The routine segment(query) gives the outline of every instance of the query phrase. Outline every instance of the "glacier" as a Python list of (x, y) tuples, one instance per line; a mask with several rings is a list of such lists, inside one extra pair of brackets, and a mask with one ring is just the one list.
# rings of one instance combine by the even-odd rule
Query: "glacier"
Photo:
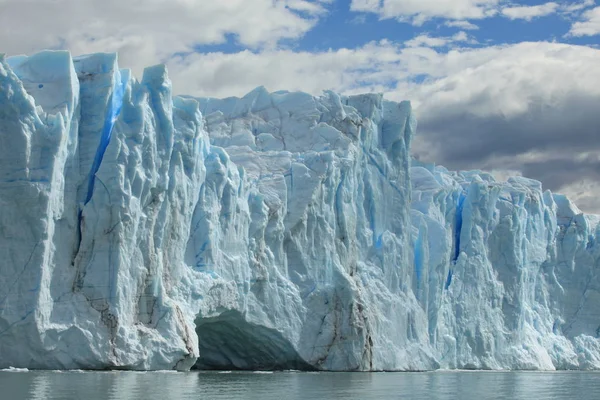
[(172, 95), (166, 66), (147, 67), (140, 82), (128, 70), (119, 68), (115, 53), (73, 57), (67, 51), (44, 51), (31, 56), (0, 57), (0, 368), (77, 369), (286, 369), (356, 371), (458, 369), (600, 369), (600, 282), (598, 278), (600, 217), (583, 214), (567, 197), (544, 190), (539, 182), (518, 176), (501, 183), (484, 171), (455, 172), (411, 159), (410, 146), (417, 121), (409, 102), (393, 103), (376, 94), (345, 96), (326, 91), (320, 97), (298, 92), (272, 92), (260, 87), (241, 98), (214, 99)]

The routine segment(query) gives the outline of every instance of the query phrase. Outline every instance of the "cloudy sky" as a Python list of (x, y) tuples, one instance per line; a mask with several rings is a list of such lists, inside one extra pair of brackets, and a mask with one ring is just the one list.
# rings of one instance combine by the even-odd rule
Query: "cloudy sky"
[(260, 84), (271, 90), (302, 90), (317, 94), (325, 88), (347, 93), (383, 91), (388, 99), (411, 99), (419, 117), (419, 132), (413, 149), (417, 157), (456, 169), (486, 169), (502, 175), (519, 174), (541, 180), (546, 188), (569, 194), (583, 210), (600, 213), (600, 2), (592, 0), (543, 1), (529, 0), (85, 0), (0, 0), (0, 51), (9, 55), (28, 54), (44, 48), (70, 49), (74, 55), (96, 52), (119, 52), (120, 64), (140, 75), (145, 65), (167, 63), (176, 93), (220, 97), (244, 94)]

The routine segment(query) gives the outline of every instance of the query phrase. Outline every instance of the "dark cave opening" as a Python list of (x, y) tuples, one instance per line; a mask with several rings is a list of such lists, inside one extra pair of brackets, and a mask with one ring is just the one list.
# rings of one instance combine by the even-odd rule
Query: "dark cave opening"
[(196, 331), (198, 336), (200, 356), (193, 368), (204, 370), (316, 370), (302, 359), (288, 340), (277, 330), (248, 322), (239, 311), (227, 311), (216, 317), (204, 318), (196, 318)]

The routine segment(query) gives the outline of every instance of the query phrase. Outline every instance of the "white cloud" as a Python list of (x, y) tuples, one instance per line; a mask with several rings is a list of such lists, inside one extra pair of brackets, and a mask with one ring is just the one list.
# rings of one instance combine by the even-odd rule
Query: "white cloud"
[(521, 171), (516, 170), (504, 169), (492, 169), (487, 172), (489, 172), (493, 175), (496, 180), (502, 182), (506, 182), (509, 178), (517, 176), (522, 176), (522, 175)]
[(582, 10), (595, 5), (595, 0), (583, 0), (583, 1), (575, 3), (565, 5), (561, 5), (561, 8), (564, 13), (569, 14), (576, 13)]
[(600, 71), (593, 66), (600, 61), (600, 51), (587, 47), (541, 42), (536, 42), (505, 46), (495, 46), (486, 48), (454, 50), (446, 54), (437, 54), (429, 58), (430, 70), (426, 69), (423, 62), (410, 73), (427, 73), (438, 79), (427, 85), (416, 86), (408, 95), (420, 99), (420, 107), (437, 114), (450, 110), (457, 104), (469, 105), (467, 112), (478, 117), (501, 116), (510, 118), (525, 115), (533, 103), (539, 99), (544, 106), (553, 107), (560, 105), (570, 93), (585, 93), (600, 98)]
[(582, 17), (582, 21), (576, 22), (573, 24), (569, 32), (570, 35), (575, 36), (592, 36), (600, 34), (600, 7), (596, 7), (583, 13)]
[(281, 39), (297, 39), (314, 27), (321, 15), (325, 14), (328, 0), (225, 0), (221, 1), (189, 0), (51, 0), (3, 0), (0, 15), (0, 40), (2, 51), (9, 54), (28, 53), (46, 48), (67, 48), (76, 53), (86, 53), (100, 51), (119, 51), (122, 60), (135, 67), (138, 72), (142, 66), (161, 62), (175, 53), (193, 51), (194, 46), (224, 43), (230, 34), (242, 45), (252, 48), (275, 46)]
[(326, 88), (348, 93), (370, 91), (386, 91), (392, 98), (402, 99), (402, 91), (396, 92), (393, 86), (399, 80), (409, 86), (413, 77), (425, 75), (437, 79), (460, 71), (475, 54), (479, 63), (486, 54), (491, 60), (496, 56), (497, 50), (473, 52), (465, 50), (455, 50), (445, 53), (428, 47), (426, 42), (439, 40), (445, 43), (468, 38), (463, 31), (452, 37), (420, 39), (410, 46), (385, 40), (375, 42), (356, 48), (345, 48), (320, 52), (295, 51), (286, 49), (255, 51), (247, 50), (231, 54), (219, 52), (178, 56), (169, 61), (168, 66), (176, 93), (216, 97), (241, 96), (262, 84), (272, 91), (284, 89), (304, 91), (317, 94)]
[(460, 20), (456, 21), (452, 20), (450, 21), (446, 21), (444, 25), (448, 27), (452, 27), (459, 28), (465, 30), (478, 30), (479, 28), (478, 26), (468, 21)]
[[(548, 107), (557, 106), (570, 93), (587, 93), (600, 98), (600, 71), (596, 67), (600, 62), (600, 51), (593, 48), (542, 42), (469, 49), (461, 48), (443, 52), (423, 45), (410, 47), (384, 40), (353, 49), (345, 48), (315, 53), (286, 50), (244, 51), (232, 54), (217, 53), (195, 54), (174, 59), (168, 64), (177, 93), (221, 97), (244, 94), (259, 85), (264, 85), (270, 90), (302, 90), (317, 94), (324, 89), (351, 92), (376, 90), (387, 91), (388, 97), (396, 99), (411, 98), (420, 109), (442, 114), (454, 104), (469, 104), (468, 112), (479, 117), (498, 116), (512, 117), (526, 114), (533, 101), (538, 98)], [(418, 85), (410, 82), (416, 76), (428, 76), (427, 83)]]
[(364, 14), (360, 14), (347, 21), (348, 22), (355, 25), (360, 25), (366, 23), (366, 18), (368, 17)]
[(351, 10), (355, 11), (372, 12), (378, 12), (381, 6), (381, 0), (352, 0), (351, 5)]
[(521, 6), (507, 7), (502, 9), (502, 14), (506, 17), (512, 20), (517, 19), (523, 19), (529, 21), (534, 18), (546, 16), (550, 15), (554, 13), (558, 10), (559, 6), (556, 2), (549, 2), (541, 5), (529, 6)]
[(459, 31), (454, 35), (452, 37), (452, 41), (455, 42), (466, 42), (470, 40), (468, 35), (467, 33), (463, 31)]
[(396, 18), (403, 21), (411, 21), (414, 25), (419, 25), (431, 18), (442, 18), (458, 20), (486, 18), (495, 14), (497, 6), (501, 0), (384, 0), (380, 1), (376, 0), (352, 0), (351, 6), (351, 10), (355, 11), (370, 12), (378, 14), (382, 18)]
[(405, 44), (408, 47), (443, 47), (448, 46), (454, 43), (463, 42), (474, 42), (469, 37), (464, 31), (461, 31), (450, 37), (432, 37), (426, 34), (419, 35), (410, 40), (406, 41)]
[(172, 59), (168, 65), (175, 92), (203, 96), (223, 97), (235, 95), (240, 97), (261, 84), (271, 91), (280, 90), (300, 90), (316, 94), (325, 89), (332, 89), (345, 92), (354, 90), (367, 91), (372, 89), (382, 91), (386, 89), (385, 83), (407, 76), (400, 64), (402, 54), (399, 45), (387, 41), (373, 42), (359, 48), (312, 53), (308, 52), (299, 52), (285, 49), (254, 52), (248, 50), (232, 54), (216, 53), (188, 55)]
[(451, 40), (450, 38), (440, 37), (431, 37), (425, 34), (414, 37), (413, 39), (412, 39), (405, 42), (405, 45), (409, 47), (418, 47), (422, 46), (427, 47), (443, 47), (447, 45)]

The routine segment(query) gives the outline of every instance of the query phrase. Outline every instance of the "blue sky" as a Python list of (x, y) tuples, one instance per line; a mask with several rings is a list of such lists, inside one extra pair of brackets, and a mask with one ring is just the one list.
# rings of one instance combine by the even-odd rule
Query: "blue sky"
[[(302, 37), (292, 40), (284, 40), (280, 45), (296, 49), (310, 51), (325, 51), (330, 49), (349, 48), (361, 46), (369, 42), (385, 39), (400, 42), (408, 41), (419, 35), (439, 36), (444, 37), (453, 35), (461, 31), (466, 31), (474, 41), (460, 44), (466, 47), (480, 47), (495, 44), (511, 44), (526, 41), (554, 41), (578, 45), (598, 46), (600, 39), (597, 35), (572, 36), (569, 32), (573, 23), (578, 21), (584, 11), (594, 9), (594, 4), (582, 1), (550, 2), (533, 0), (508, 3), (506, 8), (513, 8), (519, 6), (529, 7), (550, 4), (558, 4), (557, 10), (549, 14), (529, 19), (511, 19), (499, 12), (488, 18), (473, 20), (464, 19), (458, 21), (468, 21), (478, 29), (464, 29), (460, 27), (447, 25), (448, 19), (438, 17), (430, 19), (417, 26), (408, 21), (403, 23), (396, 18), (384, 18), (374, 13), (352, 11), (348, 0), (334, 0), (326, 5), (327, 14), (320, 18), (318, 23)], [(238, 43), (235, 35), (229, 35), (226, 41), (220, 44), (198, 46), (198, 52), (218, 52), (233, 53), (242, 50), (247, 47)], [(567, 12), (559, 7), (581, 4), (582, 8), (576, 12)]]
[(97, 52), (118, 52), (122, 68), (130, 68), (140, 78), (145, 66), (167, 63), (175, 94), (218, 97), (241, 96), (261, 84), (269, 90), (301, 90), (317, 95), (327, 89), (343, 93), (382, 92), (389, 100), (411, 100), (420, 123), (412, 154), (422, 160), (442, 164), (451, 169), (485, 169), (501, 177), (519, 173), (542, 181), (544, 187), (570, 195), (582, 209), (600, 213), (600, 6), (599, 0), (536, 1), (512, 0), (104, 0), (0, 0), (0, 51), (11, 55), (32, 53), (44, 49), (68, 49), (75, 55)]

